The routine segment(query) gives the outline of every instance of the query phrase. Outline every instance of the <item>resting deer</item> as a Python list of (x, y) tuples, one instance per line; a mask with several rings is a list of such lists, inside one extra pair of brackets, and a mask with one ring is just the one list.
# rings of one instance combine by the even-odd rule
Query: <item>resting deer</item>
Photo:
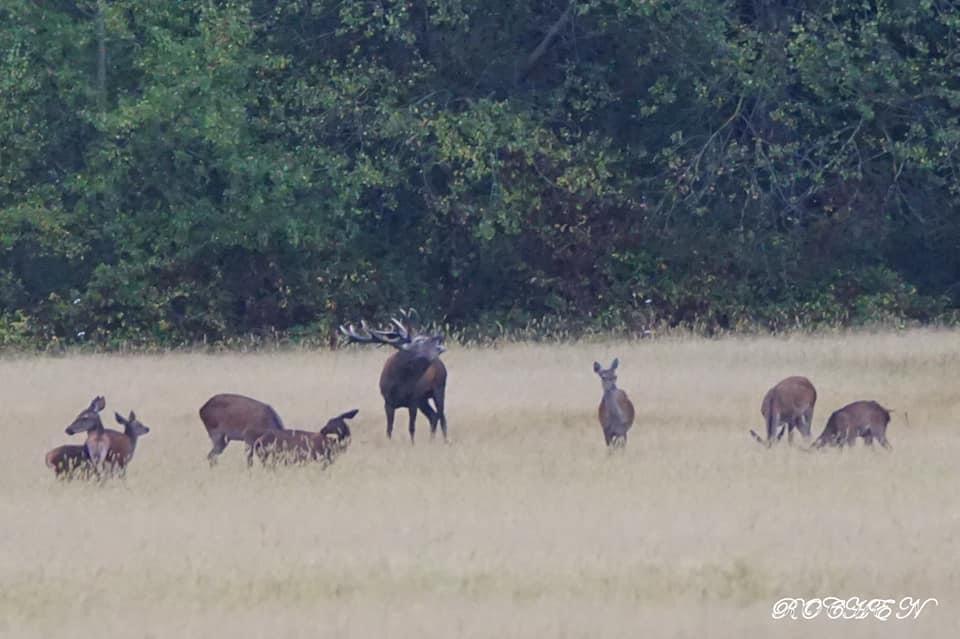
[(862, 437), (868, 446), (872, 446), (875, 437), (885, 449), (891, 450), (892, 447), (886, 437), (886, 430), (890, 420), (891, 411), (883, 407), (875, 401), (856, 401), (845, 406), (831, 414), (822, 434), (815, 441), (811, 448), (820, 448), (827, 445), (841, 447), (854, 445), (857, 437)]
[(45, 457), (45, 464), (53, 470), (58, 479), (86, 476), (90, 470), (90, 460), (85, 445), (63, 445), (50, 450)]
[(810, 380), (801, 376), (792, 376), (781, 381), (765, 394), (761, 407), (761, 413), (764, 418), (766, 427), (766, 440), (759, 436), (754, 430), (750, 430), (751, 435), (759, 442), (769, 447), (781, 438), (786, 427), (788, 435), (788, 443), (792, 444), (794, 429), (799, 430), (804, 440), (808, 441), (811, 435), (812, 418), (817, 396), (816, 390)]
[(598, 362), (594, 362), (593, 367), (594, 372), (600, 377), (603, 391), (602, 397), (598, 411), (599, 419), (607, 446), (613, 448), (620, 448), (626, 445), (627, 433), (631, 429), (634, 416), (634, 408), (625, 392), (616, 386), (617, 377), (615, 372), (619, 364), (619, 360), (615, 357), (609, 369), (604, 369)]
[[(398, 350), (388, 358), (382, 370), (379, 383), (385, 406), (387, 437), (392, 437), (395, 409), (405, 407), (409, 410), (409, 433), (412, 444), (415, 437), (415, 424), (418, 409), (426, 415), (430, 423), (431, 437), (435, 436), (438, 422), (441, 427), (444, 440), (447, 440), (447, 422), (444, 410), (444, 402), (447, 371), (439, 356), (445, 351), (442, 334), (428, 335), (416, 334), (411, 322), (414, 310), (400, 312), (403, 319), (391, 318), (391, 327), (383, 330), (370, 329), (363, 320), (359, 332), (352, 324), (348, 327), (340, 326), (341, 331), (351, 343), (387, 344)], [(435, 408), (429, 404), (430, 398), (434, 402)]]
[(248, 451), (248, 465), (252, 465), (253, 453), (257, 455), (264, 465), (270, 458), (285, 463), (301, 463), (309, 461), (323, 461), (330, 464), (335, 457), (345, 451), (351, 439), (350, 429), (346, 421), (356, 416), (358, 409), (354, 409), (329, 420), (325, 426), (318, 432), (287, 429), (283, 430), (272, 430), (265, 432), (255, 439)]

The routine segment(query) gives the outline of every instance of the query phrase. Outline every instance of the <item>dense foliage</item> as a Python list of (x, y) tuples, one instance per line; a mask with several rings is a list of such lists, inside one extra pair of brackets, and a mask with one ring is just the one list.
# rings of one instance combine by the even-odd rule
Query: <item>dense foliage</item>
[(27, 345), (80, 342), (176, 344), (254, 334), (327, 335), (344, 318), (379, 316), (402, 303), (447, 326), (504, 330), (560, 316), (568, 327), (638, 329), (663, 324), (715, 329), (946, 319), (956, 315), (960, 297), (960, 9), (948, 0), (180, 0), (0, 0), (0, 344)]

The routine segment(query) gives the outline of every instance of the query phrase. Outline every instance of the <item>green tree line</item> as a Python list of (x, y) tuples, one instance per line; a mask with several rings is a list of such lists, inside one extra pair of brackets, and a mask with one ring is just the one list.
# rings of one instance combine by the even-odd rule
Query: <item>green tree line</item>
[(249, 335), (329, 336), (341, 321), (413, 305), (427, 319), (465, 331), (501, 331), (556, 321), (571, 331), (686, 326), (708, 331), (756, 327), (769, 330), (876, 322), (951, 321), (960, 304), (960, 8), (946, 0), (123, 0), (0, 0), (0, 344), (28, 346), (81, 342), (179, 344)]

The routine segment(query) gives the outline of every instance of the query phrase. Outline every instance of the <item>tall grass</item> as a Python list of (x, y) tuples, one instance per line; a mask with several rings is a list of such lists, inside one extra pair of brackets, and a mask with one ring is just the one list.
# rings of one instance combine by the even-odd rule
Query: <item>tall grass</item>
[[(653, 637), (946, 637), (960, 631), (960, 433), (960, 333), (916, 332), (785, 338), (676, 339), (560, 345), (512, 344), (497, 348), (453, 348), (446, 354), (451, 444), (433, 441), (421, 415), (416, 446), (408, 445), (404, 410), (392, 441), (386, 439), (377, 379), (386, 352), (377, 349), (259, 354), (96, 356), (0, 359), (4, 451), (0, 484), (0, 636), (31, 637)], [(216, 469), (207, 468), (208, 441), (196, 411), (211, 394), (228, 391), (248, 394), (272, 403), (290, 427), (318, 428), (332, 415), (357, 407), (352, 448), (332, 466), (247, 471), (240, 444), (231, 443)], [(818, 387), (815, 435), (833, 410), (852, 400), (875, 399), (897, 411), (888, 431), (893, 453), (864, 449), (807, 454), (784, 446), (764, 451), (746, 433), (761, 426), (760, 399), (773, 383), (790, 374), (808, 375)], [(141, 439), (126, 480), (106, 483), (57, 482), (42, 462), (45, 450), (69, 440), (62, 430), (96, 393), (107, 396), (106, 419), (132, 408), (152, 432)], [(772, 621), (769, 609), (780, 596), (938, 597), (917, 621)], [(620, 356), (620, 381), (638, 410), (626, 451), (609, 456), (595, 415), (601, 386), (590, 365)]]

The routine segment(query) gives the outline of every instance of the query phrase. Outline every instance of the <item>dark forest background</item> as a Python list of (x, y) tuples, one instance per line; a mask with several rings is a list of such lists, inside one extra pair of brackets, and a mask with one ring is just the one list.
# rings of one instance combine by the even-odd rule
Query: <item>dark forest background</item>
[(14, 348), (76, 343), (173, 345), (261, 336), (328, 339), (337, 323), (363, 316), (377, 320), (400, 305), (417, 307), (424, 318), (468, 336), (529, 330), (637, 332), (666, 325), (703, 330), (786, 330), (867, 324), (956, 321), (960, 295), (960, 8), (943, 0), (379, 0), (350, 2), (322, 0), (0, 0), (0, 344)]

